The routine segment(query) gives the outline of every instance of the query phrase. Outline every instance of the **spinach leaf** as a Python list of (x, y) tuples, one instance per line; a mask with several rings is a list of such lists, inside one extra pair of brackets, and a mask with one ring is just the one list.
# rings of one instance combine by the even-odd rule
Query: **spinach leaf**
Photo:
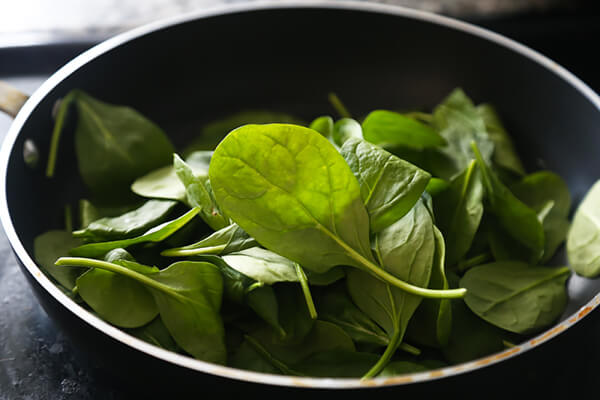
[(349, 118), (343, 118), (335, 122), (332, 133), (332, 140), (334, 144), (338, 146), (342, 146), (347, 140), (353, 138), (358, 139), (362, 139), (362, 129), (360, 124), (356, 120)]
[(362, 124), (364, 139), (378, 146), (405, 146), (411, 148), (420, 149), (434, 147), (443, 146), (446, 142), (435, 130), (413, 118), (395, 112), (384, 110), (376, 110), (369, 113)]
[(142, 235), (132, 238), (105, 242), (91, 243), (86, 244), (70, 249), (69, 254), (73, 256), (84, 257), (98, 257), (102, 256), (111, 250), (118, 248), (126, 248), (136, 244), (148, 242), (161, 242), (184, 226), (198, 214), (199, 208), (193, 208), (181, 216), (173, 220), (154, 227), (150, 229)]
[(160, 317), (157, 317), (150, 323), (142, 327), (127, 331), (132, 335), (151, 344), (161, 348), (175, 352), (180, 352), (181, 348), (176, 344), (171, 335), (165, 326)]
[(368, 343), (380, 346), (386, 346), (389, 342), (389, 338), (379, 325), (378, 325), (354, 304), (346, 292), (345, 285), (336, 284), (320, 292), (316, 299), (316, 303), (319, 313), (321, 319), (335, 324), (344, 330), (355, 342)]
[[(172, 164), (152, 171), (145, 175), (136, 179), (131, 186), (131, 190), (136, 194), (143, 197), (175, 200), (187, 202), (185, 187), (177, 176), (174, 166)], [(212, 151), (195, 151), (185, 158), (185, 161), (197, 176), (208, 176), (209, 163), (212, 156)]]
[(446, 242), (446, 265), (453, 266), (466, 255), (472, 244), (479, 227), (484, 212), (483, 199), (483, 188), (479, 172), (476, 167), (474, 159), (465, 170), (450, 181), (450, 185), (434, 203), (436, 222), (443, 234)]
[(79, 223), (80, 229), (84, 229), (90, 224), (98, 219), (115, 217), (133, 210), (141, 205), (139, 202), (123, 205), (115, 205), (109, 206), (101, 204), (95, 204), (87, 199), (79, 199)]
[(246, 304), (262, 319), (270, 325), (283, 337), (286, 333), (280, 324), (278, 315), (279, 311), (278, 301), (273, 290), (270, 286), (266, 286), (263, 282), (259, 282), (230, 267), (221, 257), (209, 255), (195, 257), (195, 260), (209, 262), (218, 267), (223, 277), (224, 297), (228, 300), (236, 304)]
[(505, 129), (495, 109), (490, 104), (480, 104), (476, 109), (478, 113), (483, 120), (489, 137), (494, 144), (493, 162), (497, 165), (519, 175), (525, 175), (525, 170), (521, 161), (515, 149), (514, 145), (510, 136)]
[(478, 166), (480, 170), (487, 201), (488, 209), (496, 218), (498, 222), (507, 233), (520, 243), (529, 249), (531, 253), (530, 261), (535, 263), (542, 257), (544, 250), (544, 230), (536, 212), (521, 201), (502, 183), (488, 166), (484, 160), (475, 143), (473, 143), (473, 150), (476, 156)]
[(401, 159), (382, 149), (363, 140), (354, 138), (346, 141), (342, 147), (341, 153), (359, 182), (361, 195), (369, 215), (371, 233), (376, 233), (395, 222), (409, 211), (421, 196), (427, 185), (431, 176), (425, 171)]
[(600, 202), (600, 181), (598, 181), (589, 190), (576, 210), (571, 227), (568, 233), (567, 242), (567, 253), (572, 270), (583, 277), (594, 278), (600, 275), (600, 210), (598, 206)]
[[(445, 346), (448, 342), (452, 328), (452, 320), (451, 301), (448, 299), (423, 299), (407, 327), (406, 337), (415, 342), (423, 344), (427, 346), (440, 348)], [(445, 273), (445, 260), (446, 248), (443, 235), (434, 224), (433, 229), (435, 245), (435, 250), (432, 270), (429, 287), (436, 289), (448, 289), (449, 285)]]
[[(152, 295), (143, 284), (131, 278), (108, 271), (99, 269), (90, 269), (79, 277), (76, 282), (79, 294), (84, 301), (102, 318), (114, 325), (126, 328), (135, 328), (145, 325), (154, 319), (158, 314), (158, 309)], [(132, 258), (130, 254), (121, 249), (116, 249), (105, 255), (105, 260), (112, 263), (117, 263), (121, 260), (131, 260)], [(124, 266), (142, 274), (148, 274), (159, 271), (156, 267), (147, 267), (134, 262)]]
[(308, 270), (304, 271), (307, 276), (308, 280), (311, 285), (320, 286), (327, 286), (332, 284), (344, 278), (345, 276), (345, 268), (342, 266), (338, 266), (332, 268), (324, 273), (315, 273)]
[(532, 266), (526, 263), (516, 261), (510, 262), (495, 262), (475, 267), (468, 270), (460, 281), (460, 285), (468, 289), (464, 301), (471, 310), (480, 317), (494, 325), (512, 332), (524, 334), (535, 332), (552, 324), (564, 311), (567, 301), (565, 283), (570, 274), (569, 267), (553, 268)]
[(511, 187), (512, 192), (522, 201), (530, 207), (538, 214), (538, 218), (542, 223), (545, 240), (544, 252), (541, 262), (544, 263), (550, 260), (560, 245), (565, 241), (570, 224), (568, 219), (571, 206), (571, 198), (569, 190), (563, 179), (558, 175), (549, 171), (540, 171), (526, 176), (519, 182)]
[(253, 247), (241, 251), (228, 254), (222, 257), (225, 262), (232, 268), (249, 277), (257, 281), (270, 285), (279, 282), (299, 282), (294, 263), (288, 259), (268, 250), (258, 247)]
[(124, 239), (129, 237), (136, 236), (163, 221), (173, 209), (177, 203), (173, 201), (163, 200), (149, 200), (140, 207), (117, 217), (107, 217), (96, 220), (92, 222), (83, 229), (79, 230), (73, 232), (73, 236), (90, 241), (100, 241)]
[(310, 123), (309, 128), (314, 130), (318, 132), (326, 138), (333, 142), (332, 136), (334, 128), (334, 122), (331, 116), (322, 116), (317, 118)]
[(195, 174), (192, 168), (175, 153), (173, 163), (175, 171), (177, 175), (185, 187), (187, 201), (190, 206), (199, 208), (201, 217), (212, 229), (217, 230), (224, 228), (230, 224), (229, 219), (223, 214), (215, 200), (209, 180), (207, 175), (199, 175)]
[(71, 268), (67, 269), (58, 267), (54, 264), (57, 258), (68, 255), (70, 249), (79, 245), (82, 243), (80, 239), (73, 238), (71, 232), (59, 230), (50, 230), (38, 236), (34, 239), (34, 259), (39, 266), (57, 282), (70, 292), (76, 285), (76, 280), (81, 274), (85, 272), (86, 268)]
[[(345, 333), (345, 332), (333, 324), (323, 321), (315, 321), (314, 325), (308, 334), (301, 342), (291, 345), (282, 341), (269, 329), (261, 329), (250, 334), (245, 338), (258, 353), (262, 357), (276, 368), (280, 373), (297, 375), (301, 374), (292, 367), (294, 364), (298, 364), (309, 357), (313, 355), (328, 351), (346, 351), (351, 352), (355, 350), (353, 342)], [(239, 368), (246, 368), (246, 366), (238, 364), (241, 360), (236, 356), (231, 362), (232, 366)]]
[[(431, 276), (435, 247), (432, 217), (421, 199), (408, 214), (375, 236), (374, 243), (374, 250), (381, 264), (392, 274), (415, 285), (427, 288)], [(423, 298), (391, 286), (361, 271), (350, 270), (347, 279), (349, 293), (356, 305), (383, 328), (390, 341), (385, 351), (379, 360), (364, 377), (376, 376), (391, 359), (402, 340), (411, 317)]]
[(258, 246), (258, 243), (245, 232), (239, 225), (233, 223), (213, 233), (209, 236), (197, 242), (190, 245), (164, 250), (160, 255), (173, 257), (186, 256), (190, 256), (206, 254), (223, 255), (239, 251)]
[(135, 263), (123, 260), (119, 264), (87, 258), (69, 257), (63, 257), (56, 261), (56, 266), (82, 266), (101, 269), (119, 274), (135, 280), (146, 286), (152, 294), (158, 308), (162, 320), (177, 344), (184, 350), (196, 358), (207, 361), (221, 364), (225, 363), (226, 354), (223, 324), (219, 312), (223, 290), (223, 283), (221, 274), (215, 265), (203, 262), (183, 261), (177, 262), (162, 270), (150, 273), (144, 273), (130, 269)]
[[(78, 112), (77, 124), (75, 132), (75, 145), (80, 175), (87, 186), (98, 197), (114, 198), (119, 194), (128, 193), (130, 184), (137, 178), (155, 169), (169, 164), (174, 150), (173, 146), (161, 128), (130, 107), (112, 105), (95, 99), (81, 90), (73, 90), (59, 106), (66, 111), (73, 102)], [(58, 146), (58, 141), (63, 125), (56, 123), (52, 141)], [(55, 156), (50, 155), (47, 171), (47, 175), (52, 177), (54, 170)], [(55, 154), (57, 150), (53, 145), (50, 154)]]
[(273, 124), (269, 125), (246, 125), (231, 132), (216, 149), (211, 162), (209, 173), (217, 201), (226, 214), (266, 248), (294, 261), (311, 271), (322, 273), (337, 265), (349, 265), (369, 271), (384, 280), (402, 288), (426, 296), (463, 296), (463, 291), (442, 292), (416, 287), (398, 279), (376, 264), (369, 247), (368, 215), (362, 202), (359, 185), (344, 159), (329, 142), (314, 130), (294, 125)]
[(494, 144), (487, 133), (484, 121), (471, 101), (461, 89), (456, 89), (445, 98), (434, 110), (432, 125), (446, 141), (446, 146), (437, 148), (435, 153), (431, 154), (430, 166), (432, 174), (445, 179), (450, 179), (467, 168), (474, 156), (471, 146), (471, 142), (475, 142), (482, 155), (482, 159), (489, 163), (494, 150)]

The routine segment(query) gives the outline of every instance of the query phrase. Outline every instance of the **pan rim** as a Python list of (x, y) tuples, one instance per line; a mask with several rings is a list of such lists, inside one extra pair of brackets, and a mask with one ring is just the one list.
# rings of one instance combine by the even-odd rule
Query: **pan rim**
[(570, 316), (533, 338), (515, 347), (475, 360), (439, 369), (387, 378), (364, 380), (353, 378), (316, 378), (294, 377), (254, 372), (213, 364), (162, 349), (134, 337), (111, 325), (90, 313), (60, 291), (40, 269), (25, 249), (14, 228), (8, 208), (8, 201), (6, 193), (6, 178), (10, 156), (19, 133), (23, 126), (40, 102), (63, 80), (90, 61), (117, 47), (143, 36), (173, 26), (202, 19), (232, 14), (266, 10), (291, 9), (335, 9), (392, 15), (442, 26), (470, 34), (506, 48), (531, 60), (551, 71), (577, 90), (600, 111), (600, 97), (586, 84), (569, 71), (541, 53), (504, 36), (478, 26), (449, 17), (395, 5), (343, 0), (308, 1), (294, 0), (260, 0), (237, 4), (221, 5), (156, 21), (119, 34), (100, 43), (71, 60), (51, 76), (34, 92), (13, 121), (0, 150), (0, 220), (13, 250), (19, 261), (43, 289), (64, 307), (85, 322), (118, 342), (166, 362), (200, 372), (253, 383), (302, 388), (344, 389), (393, 386), (434, 380), (464, 373), (508, 359), (531, 349), (553, 338), (583, 318), (600, 304), (600, 293), (596, 294), (592, 299)]

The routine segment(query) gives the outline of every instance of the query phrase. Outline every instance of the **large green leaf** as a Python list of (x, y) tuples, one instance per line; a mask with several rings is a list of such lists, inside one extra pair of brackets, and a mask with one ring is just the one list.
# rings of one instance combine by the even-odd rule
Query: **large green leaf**
[(567, 243), (568, 258), (572, 269), (578, 274), (585, 277), (594, 278), (600, 275), (600, 183), (599, 180), (590, 189), (578, 207), (573, 218), (573, 222), (568, 234)]

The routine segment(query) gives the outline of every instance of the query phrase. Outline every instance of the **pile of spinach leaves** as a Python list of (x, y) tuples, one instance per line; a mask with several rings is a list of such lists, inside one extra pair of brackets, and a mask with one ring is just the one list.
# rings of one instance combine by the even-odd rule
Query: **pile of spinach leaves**
[[(60, 139), (67, 115), (76, 111), (75, 140), (79, 172), (89, 191), (88, 198), (80, 199), (77, 219), (67, 210), (65, 229), (44, 232), (35, 239), (35, 259), (65, 292), (104, 320), (151, 344), (210, 362), (267, 373), (331, 377), (374, 377), (421, 371), (475, 359), (500, 350), (550, 326), (563, 314), (567, 301), (566, 282), (572, 270), (568, 267), (548, 265), (569, 234), (568, 251), (576, 272), (589, 277), (600, 274), (600, 228), (597, 210), (598, 186), (584, 201), (570, 230), (571, 197), (564, 181), (552, 171), (526, 172), (511, 140), (492, 105), (475, 105), (462, 90), (456, 89), (429, 113), (375, 110), (355, 120), (335, 95), (331, 96), (334, 107), (343, 111), (338, 119), (325, 114), (306, 124), (293, 116), (265, 111), (243, 112), (209, 124), (198, 140), (179, 157), (164, 131), (134, 109), (104, 103), (79, 90), (68, 93), (59, 106), (46, 175), (54, 176)], [(107, 197), (123, 199), (119, 204), (107, 203)]]

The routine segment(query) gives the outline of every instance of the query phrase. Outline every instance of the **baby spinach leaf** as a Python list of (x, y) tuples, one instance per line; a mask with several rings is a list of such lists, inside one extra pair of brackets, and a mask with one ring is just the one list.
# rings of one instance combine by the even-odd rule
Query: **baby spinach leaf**
[(369, 247), (368, 216), (361, 199), (359, 185), (344, 159), (329, 142), (314, 130), (294, 125), (273, 124), (269, 125), (246, 125), (231, 132), (218, 146), (213, 156), (209, 172), (216, 199), (223, 211), (263, 246), (315, 272), (322, 273), (337, 265), (348, 265), (363, 269), (394, 285), (421, 295), (434, 296), (462, 296), (464, 291), (440, 292), (416, 287), (398, 279), (378, 266), (373, 258)]
[(274, 292), (270, 286), (266, 286), (263, 282), (259, 282), (230, 267), (221, 257), (209, 255), (196, 256), (194, 260), (209, 262), (218, 267), (223, 277), (224, 294), (225, 298), (237, 304), (246, 304), (261, 318), (270, 325), (283, 337), (285, 333), (279, 322), (278, 314), (279, 310), (278, 302)]
[(446, 142), (435, 130), (413, 118), (395, 112), (384, 110), (376, 110), (369, 113), (362, 123), (362, 127), (364, 134), (364, 139), (378, 146), (404, 146), (417, 149), (443, 146)]
[(62, 257), (55, 262), (57, 266), (82, 266), (101, 269), (129, 277), (145, 285), (151, 292), (157, 305), (162, 320), (177, 344), (184, 350), (196, 358), (210, 362), (224, 364), (226, 355), (224, 328), (219, 312), (223, 290), (223, 283), (221, 274), (215, 265), (203, 262), (183, 261), (177, 262), (162, 270), (150, 273), (144, 273), (128, 268), (136, 264), (129, 261), (121, 261), (117, 264), (93, 259), (73, 257)]
[[(174, 150), (173, 146), (166, 135), (158, 126), (130, 107), (112, 105), (98, 100), (80, 90), (73, 90), (71, 95), (72, 101), (78, 112), (75, 134), (75, 145), (80, 175), (85, 183), (95, 195), (114, 198), (118, 193), (127, 193), (130, 185), (135, 179), (155, 169), (169, 164)], [(57, 125), (53, 135), (59, 136), (62, 126)], [(62, 102), (61, 107), (69, 108), (69, 102)], [(49, 165), (49, 176), (52, 176), (54, 167)]]
[(304, 121), (288, 113), (276, 112), (268, 110), (245, 110), (227, 116), (221, 119), (209, 122), (202, 127), (195, 140), (184, 150), (183, 154), (186, 155), (199, 150), (213, 150), (226, 135), (231, 131), (241, 126), (248, 124), (288, 123), (293, 124), (304, 125)]
[[(136, 194), (143, 197), (175, 200), (187, 202), (185, 187), (177, 176), (174, 166), (172, 164), (152, 171), (145, 175), (136, 179), (131, 186), (131, 190)], [(185, 161), (193, 171), (195, 175), (202, 176), (208, 176), (209, 163), (212, 156), (212, 151), (196, 151), (186, 157)]]
[(446, 242), (446, 265), (452, 266), (465, 256), (471, 246), (480, 224), (484, 211), (483, 200), (483, 188), (479, 172), (473, 159), (468, 167), (461, 174), (454, 177), (450, 182), (450, 186), (438, 197), (434, 203), (436, 222), (443, 234)]
[[(423, 299), (407, 327), (406, 337), (413, 341), (427, 346), (440, 348), (445, 346), (448, 342), (452, 328), (452, 320), (451, 301), (448, 299)], [(429, 287), (436, 289), (448, 289), (449, 285), (445, 275), (445, 258), (446, 248), (443, 235), (434, 224), (433, 229), (435, 245), (435, 250), (432, 270)]]
[(483, 120), (489, 137), (494, 144), (493, 162), (497, 165), (519, 175), (525, 175), (525, 170), (521, 161), (517, 153), (511, 138), (505, 129), (494, 107), (488, 104), (480, 104), (476, 109), (478, 113)]
[(142, 205), (140, 202), (135, 202), (130, 204), (120, 205), (112, 205), (96, 204), (87, 199), (79, 199), (79, 223), (80, 229), (85, 229), (90, 224), (98, 219), (115, 217), (133, 210)]
[[(283, 282), (273, 286), (276, 295), (279, 308), (279, 314), (278, 318), (280, 326), (285, 334), (284, 336), (277, 336), (277, 342), (292, 345), (300, 343), (304, 340), (313, 327), (316, 321), (312, 318), (306, 305), (304, 296), (299, 285), (295, 283), (293, 284)], [(275, 329), (274, 333), (280, 334)]]
[(138, 338), (161, 348), (175, 352), (180, 352), (181, 348), (176, 344), (160, 317), (157, 317), (150, 323), (142, 327), (127, 331), (132, 335)]
[(567, 252), (569, 261), (573, 271), (580, 275), (585, 277), (594, 278), (600, 275), (600, 206), (600, 180), (591, 187), (578, 207), (575, 213), (571, 227), (568, 233), (567, 242)]
[(60, 257), (68, 255), (70, 250), (83, 242), (79, 239), (73, 238), (71, 232), (59, 230), (50, 230), (38, 236), (34, 240), (34, 259), (39, 266), (57, 282), (69, 291), (73, 289), (76, 285), (76, 280), (81, 274), (85, 272), (86, 268), (64, 268), (58, 267), (53, 263)]
[(456, 89), (445, 98), (434, 110), (432, 125), (446, 141), (446, 145), (435, 150), (445, 161), (432, 163), (432, 174), (445, 179), (449, 179), (462, 172), (467, 168), (474, 156), (471, 146), (471, 142), (475, 142), (480, 150), (483, 159), (486, 163), (490, 162), (494, 149), (494, 144), (487, 133), (484, 121), (471, 101), (461, 89)]
[(550, 171), (539, 171), (526, 176), (519, 182), (511, 187), (511, 191), (522, 201), (534, 210), (538, 215), (538, 219), (542, 222), (545, 240), (544, 252), (541, 262), (544, 263), (550, 260), (560, 245), (565, 241), (570, 224), (568, 219), (571, 206), (571, 198), (569, 190), (563, 179), (558, 175)]
[(337, 121), (336, 121), (333, 127), (332, 136), (333, 143), (338, 146), (342, 146), (347, 140), (353, 138), (358, 139), (362, 139), (362, 129), (360, 124), (356, 120), (349, 118), (343, 118)]
[(318, 132), (326, 138), (333, 141), (332, 136), (334, 128), (334, 122), (331, 116), (322, 116), (317, 118), (310, 123), (309, 128), (314, 130)]
[[(80, 276), (76, 281), (79, 295), (98, 315), (113, 325), (126, 328), (135, 328), (145, 325), (154, 319), (158, 314), (158, 309), (152, 295), (144, 285), (135, 280), (128, 277), (104, 270), (92, 268)], [(112, 263), (117, 263), (121, 260), (131, 260), (133, 257), (122, 249), (116, 249), (105, 255), (105, 260)], [(148, 267), (135, 263), (124, 266), (144, 274), (148, 274), (159, 271), (156, 267)]]
[(239, 225), (233, 223), (213, 233), (209, 236), (193, 244), (176, 248), (164, 250), (160, 255), (176, 257), (200, 255), (205, 254), (224, 255), (235, 252), (258, 246), (258, 243), (245, 232)]
[[(430, 279), (435, 250), (433, 224), (430, 213), (421, 199), (411, 211), (402, 218), (375, 236), (374, 243), (374, 251), (384, 268), (394, 275), (415, 285), (427, 287)], [(390, 341), (385, 351), (379, 360), (364, 377), (376, 376), (392, 358), (404, 336), (406, 328), (413, 314), (423, 298), (396, 288), (361, 271), (351, 269), (348, 273), (347, 281), (349, 292), (355, 304), (383, 328)]]
[[(319, 315), (321, 319), (335, 324), (344, 330), (355, 342), (368, 343), (380, 346), (386, 346), (389, 342), (389, 338), (379, 325), (378, 325), (354, 304), (346, 292), (345, 285), (338, 284), (327, 288), (327, 290), (321, 291), (316, 300), (316, 304), (319, 311)], [(372, 363), (374, 364), (377, 359)]]
[(79, 230), (73, 232), (72, 236), (92, 241), (102, 241), (123, 239), (138, 235), (143, 232), (163, 221), (173, 209), (177, 203), (173, 201), (163, 200), (149, 200), (140, 207), (117, 217), (107, 217), (96, 220), (90, 223), (86, 228)]
[(320, 286), (327, 286), (332, 284), (344, 278), (345, 276), (345, 270), (343, 266), (338, 266), (332, 268), (324, 273), (316, 273), (309, 270), (305, 270), (308, 280), (311, 285)]
[(488, 166), (484, 160), (475, 143), (473, 143), (473, 150), (476, 156), (478, 166), (480, 170), (487, 201), (488, 209), (496, 218), (498, 222), (507, 233), (531, 251), (531, 262), (535, 263), (542, 257), (544, 250), (544, 230), (536, 212), (521, 201), (500, 181), (492, 170)]
[(369, 214), (371, 233), (375, 233), (390, 225), (406, 214), (414, 205), (421, 196), (431, 177), (429, 173), (399, 158), (377, 146), (371, 144), (363, 140), (353, 138), (346, 141), (342, 147), (341, 153), (359, 182), (361, 195)]
[(187, 201), (190, 206), (199, 208), (201, 217), (212, 229), (217, 230), (224, 228), (230, 224), (229, 219), (223, 214), (215, 200), (209, 180), (207, 175), (196, 175), (191, 167), (175, 153), (173, 163), (175, 171), (177, 175), (185, 187)]
[(522, 262), (496, 262), (475, 267), (468, 270), (460, 281), (460, 285), (468, 289), (464, 301), (471, 310), (480, 317), (494, 325), (512, 332), (524, 334), (535, 332), (552, 324), (564, 311), (567, 301), (565, 283), (570, 274), (569, 267), (553, 268), (532, 266)]
[(241, 251), (228, 254), (222, 257), (225, 262), (232, 268), (255, 280), (266, 284), (271, 285), (277, 282), (298, 282), (299, 280), (295, 267), (294, 262), (271, 251), (258, 247), (253, 247)]
[(181, 216), (173, 220), (154, 227), (150, 229), (142, 235), (132, 238), (105, 242), (91, 243), (86, 244), (70, 249), (69, 254), (73, 256), (84, 257), (101, 257), (109, 251), (118, 248), (126, 248), (136, 244), (148, 242), (161, 242), (184, 226), (198, 214), (199, 208), (193, 208)]
[(342, 329), (331, 323), (317, 320), (310, 331), (301, 342), (295, 344), (291, 344), (284, 342), (270, 329), (263, 329), (253, 332), (249, 336), (257, 343), (274, 359), (279, 361), (289, 366), (298, 363), (312, 355), (326, 351), (342, 350), (343, 351), (354, 351), (355, 347), (351, 339)]

